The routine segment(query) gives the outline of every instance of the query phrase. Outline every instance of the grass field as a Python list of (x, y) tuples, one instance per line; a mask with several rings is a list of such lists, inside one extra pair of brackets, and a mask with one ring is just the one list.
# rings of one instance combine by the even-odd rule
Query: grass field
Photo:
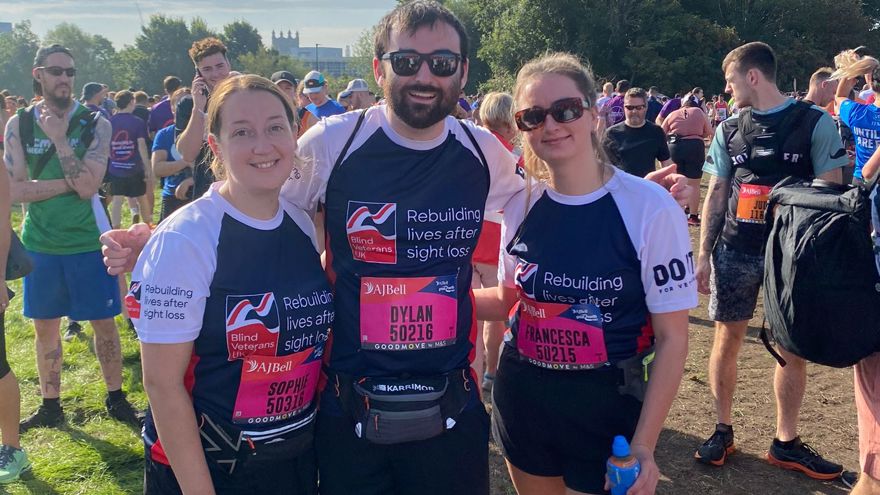
[[(840, 482), (819, 482), (769, 466), (762, 458), (774, 433), (775, 407), (772, 392), (772, 371), (775, 363), (757, 339), (756, 328), (752, 327), (741, 352), (739, 381), (733, 409), (738, 451), (723, 469), (705, 467), (693, 461), (693, 451), (713, 429), (714, 421), (705, 368), (712, 342), (712, 323), (706, 319), (706, 298), (702, 297), (700, 306), (690, 314), (690, 349), (683, 382), (661, 437), (656, 456), (663, 475), (657, 494), (763, 495), (768, 494), (801, 495), (844, 495), (847, 491)], [(142, 494), (143, 449), (138, 432), (108, 417), (103, 405), (105, 390), (99, 367), (89, 340), (65, 343), (61, 399), (67, 415), (67, 426), (57, 429), (34, 429), (21, 437), (34, 466), (33, 474), (23, 481), (0, 487), (0, 494)], [(856, 430), (851, 371), (809, 365), (807, 391), (801, 414), (801, 435), (829, 459), (842, 463), (848, 470), (858, 470)], [(23, 417), (34, 411), (40, 402), (31, 323), (21, 317), (21, 297), (15, 297), (7, 314), (6, 336), (9, 358), (21, 384)], [(118, 318), (124, 362), (124, 389), (137, 407), (147, 406), (142, 384), (137, 339)], [(491, 495), (514, 495), (497, 446), (490, 445)], [(760, 327), (762, 314), (760, 306), (752, 325)], [(21, 283), (12, 282), (12, 289), (20, 293)], [(13, 225), (20, 224), (20, 215), (14, 215)], [(691, 228), (692, 239), (698, 232)], [(85, 325), (89, 337), (92, 329)]]

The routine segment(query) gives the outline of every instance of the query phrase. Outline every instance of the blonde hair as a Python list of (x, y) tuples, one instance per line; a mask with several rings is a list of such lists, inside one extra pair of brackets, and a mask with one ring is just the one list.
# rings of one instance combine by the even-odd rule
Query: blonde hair
[(513, 97), (509, 93), (503, 92), (489, 92), (483, 99), (478, 109), (480, 119), (483, 126), (495, 131), (510, 129), (516, 129), (516, 125), (513, 116)]
[[(572, 80), (575, 84), (590, 108), (595, 108), (596, 98), (596, 86), (594, 77), (589, 66), (582, 64), (576, 56), (569, 53), (557, 52), (543, 55), (526, 63), (519, 71), (514, 88), (514, 99), (519, 100), (524, 87), (535, 78), (547, 74), (554, 74), (563, 76)], [(539, 158), (529, 146), (526, 139), (522, 142), (524, 166), (527, 174), (528, 186), (534, 180), (546, 181), (549, 177), (549, 170), (546, 162)], [(607, 161), (596, 133), (591, 130), (591, 141), (597, 160), (601, 167)]]
[(859, 77), (865, 74), (874, 72), (880, 65), (880, 61), (870, 56), (863, 56), (853, 49), (848, 49), (837, 54), (834, 58), (835, 71), (831, 75), (831, 79), (847, 79)]
[[(251, 91), (263, 91), (269, 93), (279, 99), (283, 106), (287, 120), (292, 130), (291, 139), (296, 139), (297, 113), (291, 99), (268, 79), (252, 74), (246, 74), (227, 78), (219, 83), (212, 92), (207, 109), (206, 126), (209, 133), (215, 137), (219, 136), (222, 128), (222, 108), (232, 95), (240, 92)], [(210, 167), (216, 178), (220, 179), (225, 178), (225, 168), (218, 157), (214, 155)], [(294, 158), (298, 162), (299, 158)]]

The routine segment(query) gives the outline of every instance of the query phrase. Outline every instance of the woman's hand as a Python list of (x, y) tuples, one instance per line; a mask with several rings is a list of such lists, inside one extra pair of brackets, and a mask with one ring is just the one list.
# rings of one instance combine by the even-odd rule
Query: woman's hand
[(654, 495), (659, 479), (660, 474), (659, 469), (654, 459), (653, 452), (647, 448), (639, 445), (634, 444), (631, 448), (632, 455), (637, 458), (640, 464), (640, 473), (633, 486), (627, 491), (627, 495)]

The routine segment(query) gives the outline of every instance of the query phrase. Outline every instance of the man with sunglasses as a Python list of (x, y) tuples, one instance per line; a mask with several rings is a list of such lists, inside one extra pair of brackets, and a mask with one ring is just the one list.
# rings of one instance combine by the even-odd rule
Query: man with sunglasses
[(111, 129), (110, 122), (73, 100), (72, 92), (76, 70), (73, 57), (68, 49), (58, 44), (38, 49), (32, 72), (36, 92), (44, 97), (42, 101), (26, 109), (19, 110), (6, 126), (4, 162), (12, 174), (11, 190), (12, 201), (29, 203), (22, 230), (22, 242), (34, 261), (34, 270), (24, 278), (23, 316), (33, 319), (36, 332), (36, 349), (42, 404), (35, 414), (21, 423), (21, 431), (36, 427), (58, 426), (65, 420), (60, 401), (62, 351), (59, 330), (61, 316), (80, 321), (90, 320), (94, 333), (96, 353), (108, 391), (105, 404), (111, 416), (135, 426), (140, 423), (121, 389), (122, 358), (118, 332), (114, 318), (121, 310), (116, 276), (107, 276), (101, 260), (99, 235), (110, 228), (97, 194), (107, 168)]
[(625, 120), (608, 128), (605, 132), (602, 144), (605, 152), (611, 162), (630, 174), (642, 177), (655, 170), (657, 160), (663, 167), (672, 164), (665, 134), (659, 126), (646, 120), (647, 106), (647, 95), (642, 88), (631, 88), (625, 93), (623, 105)]
[(470, 371), (476, 333), (470, 286), (472, 275), (471, 257), (478, 239), (484, 211), (500, 209), (523, 184), (515, 172), (515, 159), (488, 131), (451, 117), (467, 79), (468, 41), (464, 28), (451, 12), (434, 2), (419, 0), (398, 6), (380, 22), (375, 39), (374, 73), (388, 103), (320, 121), (299, 140), (305, 166), (296, 168), (282, 195), (305, 208), (314, 209), (318, 202), (324, 205), (327, 240), (327, 269), (335, 283), (336, 317), (333, 328), (333, 346), (327, 370), (329, 384), (323, 392), (316, 433), (322, 494), (434, 494), (488, 495), (488, 418), (479, 396), (479, 383)]
[(345, 113), (346, 109), (337, 102), (328, 97), (328, 90), (327, 83), (322, 73), (313, 70), (307, 74), (304, 80), (304, 88), (303, 93), (308, 97), (311, 103), (305, 107), (310, 112), (319, 119), (339, 114)]

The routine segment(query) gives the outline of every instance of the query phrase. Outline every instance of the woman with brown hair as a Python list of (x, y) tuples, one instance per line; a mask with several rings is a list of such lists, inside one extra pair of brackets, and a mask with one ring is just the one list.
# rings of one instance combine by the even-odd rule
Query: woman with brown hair
[(186, 205), (159, 225), (136, 263), (126, 304), (141, 343), (144, 384), (151, 405), (145, 424), (145, 494), (190, 493), (316, 494), (318, 484), (312, 437), (316, 406), (314, 401), (323, 353), (333, 315), (333, 298), (316, 249), (313, 226), (306, 213), (278, 197), (297, 160), (295, 108), (273, 83), (259, 76), (247, 75), (225, 79), (214, 88), (205, 119), (215, 175), (222, 178), (203, 196)]

